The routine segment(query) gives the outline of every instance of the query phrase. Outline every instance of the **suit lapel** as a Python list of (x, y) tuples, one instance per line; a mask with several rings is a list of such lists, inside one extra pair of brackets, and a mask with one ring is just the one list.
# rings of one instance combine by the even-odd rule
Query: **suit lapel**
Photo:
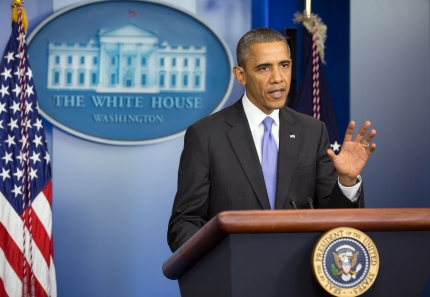
[[(296, 163), (298, 152), (298, 147), (300, 136), (300, 131), (294, 124), (294, 120), (288, 113), (284, 107), (279, 113), (280, 125), (279, 139), (280, 141), (279, 146), (278, 165), (276, 198), (275, 207), (277, 209), (282, 209), (286, 201), (286, 200), (294, 173), (296, 167)], [(294, 197), (296, 200), (300, 197)]]
[(227, 132), (227, 136), (238, 159), (263, 209), (270, 209), (270, 206), (264, 181), (261, 165), (259, 161), (255, 146), (246, 116), (242, 104), (242, 100), (240, 100), (233, 105), (226, 121), (226, 122), (233, 127)]

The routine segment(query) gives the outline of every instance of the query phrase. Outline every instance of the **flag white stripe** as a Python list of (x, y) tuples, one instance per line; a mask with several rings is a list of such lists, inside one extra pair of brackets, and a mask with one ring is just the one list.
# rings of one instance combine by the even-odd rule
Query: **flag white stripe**
[(4, 226), (6, 230), (9, 234), (11, 238), (15, 241), (16, 245), (22, 250), (23, 244), (23, 223), (20, 217), (12, 207), (9, 202), (0, 191), (0, 221)]
[(22, 292), (22, 283), (18, 276), (16, 274), (12, 267), (9, 264), (2, 249), (0, 249), (0, 277), (3, 281), (3, 283), (5, 290), (9, 297), (21, 296)]
[[(15, 242), (22, 252), (23, 242), (22, 229), (23, 223), (21, 219), (0, 191), (0, 212), (1, 210), (0, 218), (1, 222), (11, 237)], [(33, 271), (40, 284), (46, 292), (49, 292), (50, 285), (52, 277), (48, 266), (42, 254), (35, 243), (33, 242), (32, 248), (33, 252)], [(30, 264), (30, 236), (27, 228), (25, 229), (26, 241), (26, 255), (27, 263)], [(18, 296), (16, 295), (8, 295), (11, 296)], [(47, 199), (43, 197), (45, 200)]]
[(49, 297), (57, 297), (57, 293), (56, 278), (56, 273), (54, 263), (52, 256), (50, 258), (50, 285), (51, 283), (50, 292), (47, 291)]
[(42, 190), (37, 197), (36, 197), (32, 203), (32, 206), (33, 210), (36, 214), (43, 225), (50, 239), (51, 239), (52, 229), (52, 213), (50, 205), (43, 192)]
[[(45, 259), (38, 248), (33, 241), (33, 272), (34, 274), (41, 286), (45, 291), (45, 292), (49, 292), (51, 279), (50, 281), (50, 279), (49, 268), (45, 260)], [(27, 259), (28, 261), (30, 254), (29, 249), (26, 249)]]

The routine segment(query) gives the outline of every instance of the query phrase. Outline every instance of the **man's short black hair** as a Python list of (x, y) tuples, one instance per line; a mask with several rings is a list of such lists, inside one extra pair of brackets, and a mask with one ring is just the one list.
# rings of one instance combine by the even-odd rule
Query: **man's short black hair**
[(289, 46), (287, 41), (284, 36), (275, 30), (268, 28), (257, 28), (247, 32), (239, 41), (237, 45), (236, 50), (238, 66), (245, 67), (246, 61), (249, 57), (250, 49), (253, 44), (262, 43), (278, 42), (281, 41), (285, 42), (287, 46), (289, 54), (291, 55)]

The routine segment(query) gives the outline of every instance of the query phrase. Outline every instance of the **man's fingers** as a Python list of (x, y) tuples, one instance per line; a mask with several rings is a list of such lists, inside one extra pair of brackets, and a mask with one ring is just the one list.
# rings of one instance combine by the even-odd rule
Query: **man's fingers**
[(347, 128), (346, 133), (345, 131), (344, 143), (347, 142), (351, 141), (352, 139), (353, 132), (355, 127), (355, 123), (354, 121), (350, 121)]
[(368, 147), (371, 142), (373, 138), (376, 134), (376, 130), (372, 129), (362, 142), (362, 144), (364, 147)]
[(371, 144), (368, 150), (366, 150), (367, 155), (370, 156), (376, 148), (376, 144), (374, 143), (372, 144)]
[(327, 149), (327, 153), (330, 159), (332, 160), (337, 157), (336, 156), (336, 155), (332, 149)]
[[(355, 139), (355, 142), (361, 142), (363, 139), (365, 135), (371, 124), (370, 121), (366, 121), (361, 128), (358, 133)], [(375, 133), (376, 135), (376, 130)], [(368, 141), (367, 144), (369, 143)]]

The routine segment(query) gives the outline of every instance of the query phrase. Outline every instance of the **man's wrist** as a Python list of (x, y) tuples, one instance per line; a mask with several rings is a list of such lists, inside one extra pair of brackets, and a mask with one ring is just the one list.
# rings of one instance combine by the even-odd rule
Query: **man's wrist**
[(359, 174), (355, 179), (353, 178), (343, 177), (339, 177), (339, 182), (342, 186), (347, 187), (352, 187), (361, 182), (361, 178)]

